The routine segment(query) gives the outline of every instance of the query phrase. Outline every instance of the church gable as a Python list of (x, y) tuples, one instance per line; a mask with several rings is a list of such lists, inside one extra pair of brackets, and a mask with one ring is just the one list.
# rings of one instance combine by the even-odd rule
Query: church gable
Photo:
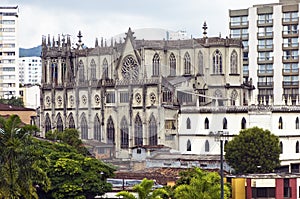
[(117, 65), (118, 77), (121, 79), (127, 80), (134, 79), (139, 79), (142, 71), (141, 67), (141, 53), (137, 50), (136, 50), (134, 46), (135, 40), (134, 42), (135, 38), (133, 35), (135, 33), (131, 31), (131, 27), (126, 34), (126, 37), (118, 64)]

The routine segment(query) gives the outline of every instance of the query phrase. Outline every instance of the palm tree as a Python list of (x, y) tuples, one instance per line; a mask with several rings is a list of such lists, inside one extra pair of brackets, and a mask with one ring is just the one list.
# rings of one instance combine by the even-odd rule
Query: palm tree
[(144, 178), (141, 183), (134, 186), (133, 188), (133, 192), (136, 192), (138, 196), (137, 198), (134, 194), (133, 194), (127, 191), (123, 191), (119, 192), (116, 196), (123, 196), (124, 199), (162, 199), (163, 197), (168, 195), (167, 191), (163, 189), (157, 189), (153, 190), (154, 181), (153, 180), (149, 180), (145, 178)]
[[(191, 172), (189, 176), (185, 176), (180, 180), (181, 184), (175, 188), (174, 193), (174, 198), (179, 199), (211, 199), (220, 198), (221, 189), (220, 188), (220, 177), (218, 173), (214, 172), (205, 172), (203, 171), (199, 168), (194, 168)], [(229, 198), (230, 192), (230, 190), (226, 183), (224, 189), (224, 197), (225, 199)]]
[(45, 172), (40, 168), (39, 164), (43, 159), (43, 154), (37, 148), (31, 134), (38, 129), (34, 126), (23, 124), (19, 117), (17, 115), (13, 115), (6, 119), (0, 117), (0, 191), (0, 196), (3, 198), (9, 198), (13, 199), (18, 198), (38, 198), (36, 190), (37, 186), (42, 186), (46, 189), (49, 188), (50, 182)]

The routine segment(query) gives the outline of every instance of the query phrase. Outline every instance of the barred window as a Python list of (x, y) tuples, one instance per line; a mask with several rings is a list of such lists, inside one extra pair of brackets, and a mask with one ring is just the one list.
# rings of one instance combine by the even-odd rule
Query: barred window
[(113, 91), (108, 91), (106, 94), (106, 103), (115, 103), (115, 92)]
[(129, 92), (125, 91), (121, 91), (120, 94), (120, 103), (128, 103), (129, 101)]

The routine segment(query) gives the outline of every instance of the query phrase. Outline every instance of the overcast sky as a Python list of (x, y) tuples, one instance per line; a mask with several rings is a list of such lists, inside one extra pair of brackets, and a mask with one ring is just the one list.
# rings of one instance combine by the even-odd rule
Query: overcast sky
[(217, 36), (220, 32), (223, 38), (229, 34), (228, 27), (229, 19), (228, 17), (229, 9), (238, 9), (252, 7), (252, 5), (263, 3), (275, 3), (279, 0), (1, 0), (0, 6), (19, 6), (19, 45), (23, 48), (29, 48), (41, 45), (42, 35), (49, 35), (57, 37), (58, 34), (69, 34), (75, 37), (80, 29), (83, 35), (82, 41), (88, 46), (94, 46), (95, 38), (108, 38), (126, 32), (130, 26), (132, 29), (149, 28), (159, 28), (176, 31), (183, 30), (194, 37), (198, 37), (202, 36), (202, 25), (205, 20), (208, 26), (208, 36)]

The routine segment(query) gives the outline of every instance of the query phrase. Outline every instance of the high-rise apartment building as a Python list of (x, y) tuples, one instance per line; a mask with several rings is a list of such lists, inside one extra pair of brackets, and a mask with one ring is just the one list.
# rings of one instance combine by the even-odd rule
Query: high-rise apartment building
[(299, 104), (299, 4), (300, 0), (280, 0), (279, 3), (255, 5), (249, 8), (229, 11), (230, 20), (229, 25), (231, 38), (241, 38), (244, 46), (243, 61), (243, 73), (244, 81), (251, 82), (256, 88), (251, 99), (251, 104), (272, 104), (276, 105), (293, 104)]
[(22, 57), (18, 59), (19, 73), (19, 82), (24, 85), (27, 84), (35, 85), (37, 84), (41, 84), (42, 69), (41, 58), (39, 57)]
[(13, 6), (9, 7), (7, 6), (1, 7), (0, 5), (0, 98), (9, 98), (13, 96), (19, 96), (19, 83), (17, 61), (19, 56), (18, 37), (17, 32), (18, 34), (18, 6)]

